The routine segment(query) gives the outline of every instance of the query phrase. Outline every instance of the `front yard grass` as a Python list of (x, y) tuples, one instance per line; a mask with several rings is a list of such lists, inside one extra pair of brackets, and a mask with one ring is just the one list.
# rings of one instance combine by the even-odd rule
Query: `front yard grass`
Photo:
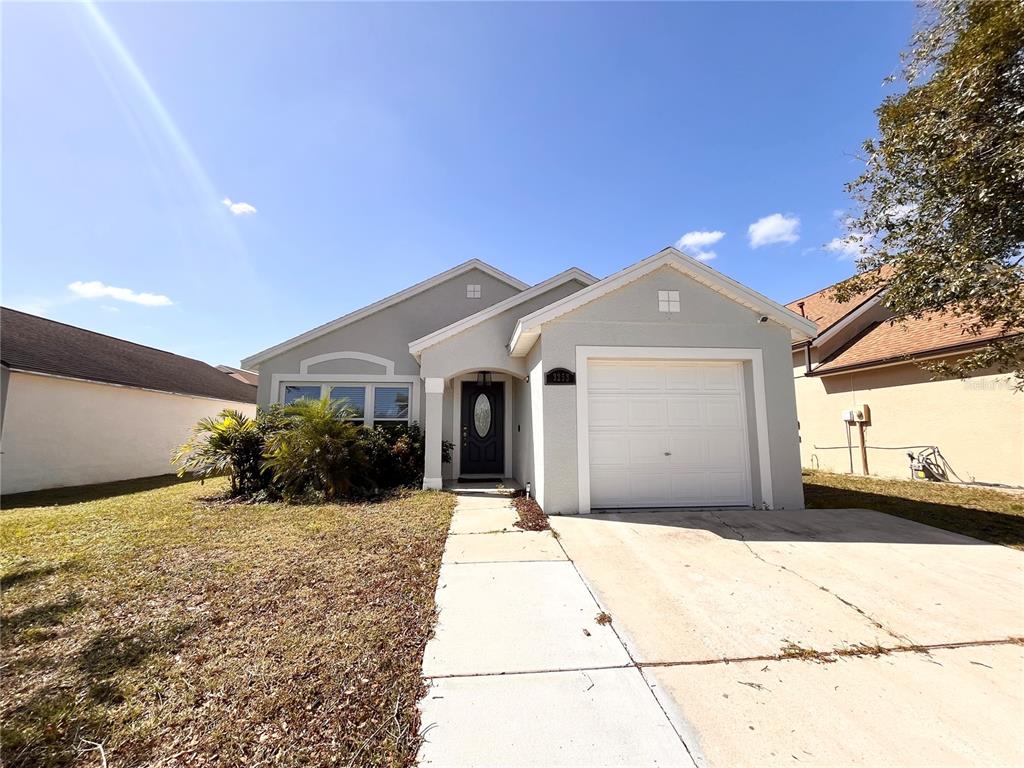
[(225, 483), (123, 483), (81, 490), (79, 502), (67, 491), (6, 497), (0, 523), (3, 600), (1, 705), (3, 763), (8, 766), (101, 765), (100, 744), (108, 765), (411, 765), (418, 746), (417, 702), (423, 690), (420, 674), (422, 651), (434, 624), (434, 590), (454, 499), (442, 492), (405, 493), (381, 502), (306, 506), (226, 504), (205, 500), (224, 489)]
[(901, 517), (990, 542), (1024, 550), (1024, 495), (947, 483), (888, 479), (831, 473), (817, 470), (803, 470), (805, 505), (810, 508), (866, 508)]

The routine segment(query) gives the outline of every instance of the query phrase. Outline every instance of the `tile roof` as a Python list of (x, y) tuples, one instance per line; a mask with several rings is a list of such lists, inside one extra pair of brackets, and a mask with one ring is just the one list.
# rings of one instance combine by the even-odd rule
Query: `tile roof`
[(803, 303), (803, 314), (818, 326), (818, 334), (820, 335), (880, 292), (882, 288), (876, 288), (858, 293), (850, 301), (843, 303), (838, 303), (831, 296), (832, 289), (846, 281), (844, 280), (822, 289), (801, 299), (797, 299), (784, 305), (789, 309), (800, 314), (801, 310), (798, 304)]
[(0, 311), (0, 360), (11, 369), (51, 374), (74, 378), (247, 403), (256, 403), (256, 387), (242, 382), (203, 362), (3, 307)]
[(971, 348), (1003, 336), (1002, 330), (997, 327), (987, 328), (977, 335), (968, 335), (964, 329), (965, 322), (948, 313), (940, 313), (921, 318), (911, 318), (904, 323), (887, 320), (871, 325), (812, 371), (812, 375), (821, 374), (927, 356), (938, 353), (953, 353), (958, 350)]

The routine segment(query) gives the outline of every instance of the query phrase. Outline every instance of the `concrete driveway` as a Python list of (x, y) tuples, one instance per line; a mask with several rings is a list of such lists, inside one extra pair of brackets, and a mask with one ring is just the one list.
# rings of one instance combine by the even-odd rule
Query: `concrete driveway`
[(1024, 765), (1024, 647), (1010, 639), (1024, 637), (1024, 554), (879, 513), (860, 510), (732, 511), (625, 512), (551, 519), (559, 541), (601, 605), (698, 765), (725, 766), (817, 765)]

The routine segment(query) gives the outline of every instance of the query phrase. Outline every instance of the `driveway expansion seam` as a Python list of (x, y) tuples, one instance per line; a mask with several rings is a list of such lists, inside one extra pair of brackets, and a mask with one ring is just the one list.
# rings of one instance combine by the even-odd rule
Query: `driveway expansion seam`
[(754, 558), (769, 566), (791, 574), (827, 593), (843, 604), (855, 611), (877, 628), (885, 632), (895, 639), (913, 645), (913, 640), (890, 629), (858, 606), (825, 586), (816, 582), (811, 579), (788, 567), (768, 560), (755, 551), (741, 530), (725, 521), (716, 511), (709, 510), (710, 514), (722, 525), (733, 532)]
[(812, 651), (818, 657), (808, 658), (795, 655), (780, 654), (743, 657), (727, 657), (702, 660), (650, 662), (639, 662), (640, 668), (655, 668), (680, 666), (725, 664), (758, 661), (824, 661), (829, 662), (844, 658), (878, 657), (896, 653), (927, 653), (932, 650), (956, 649), (1008, 645), (1024, 645), (1024, 637), (1009, 637), (1003, 639), (955, 642), (870, 648), (840, 648), (829, 651)]
[[(612, 620), (607, 624), (631, 661), (630, 665), (638, 671), (659, 710), (663, 715), (682, 745), (695, 768), (703, 763), (698, 761), (690, 747), (668, 713), (663, 703), (655, 693), (654, 688), (643, 669), (633, 656), (629, 648), (620, 635)], [(604, 614), (604, 608), (563, 544), (560, 536), (556, 535), (554, 537), (566, 559), (570, 563), (581, 582), (590, 595), (595, 605)]]
[(484, 561), (453, 561), (441, 564), (444, 565), (498, 565), (528, 563), (560, 563), (567, 562), (566, 560), (550, 559), (526, 559), (522, 560), (506, 560)]
[(521, 670), (502, 672), (486, 672), (458, 673), (431, 675), (423, 675), (424, 679), (429, 680), (487, 677), (502, 677), (524, 675), (596, 671), (634, 668), (635, 664), (631, 663), (626, 664), (542, 669)]

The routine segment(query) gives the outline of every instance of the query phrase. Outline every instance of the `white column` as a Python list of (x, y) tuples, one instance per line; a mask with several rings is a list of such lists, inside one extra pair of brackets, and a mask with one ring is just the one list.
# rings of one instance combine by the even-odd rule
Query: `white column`
[(423, 489), (442, 489), (442, 407), (444, 387), (444, 378), (424, 377), (425, 401), (424, 428), (425, 440), (424, 474)]

